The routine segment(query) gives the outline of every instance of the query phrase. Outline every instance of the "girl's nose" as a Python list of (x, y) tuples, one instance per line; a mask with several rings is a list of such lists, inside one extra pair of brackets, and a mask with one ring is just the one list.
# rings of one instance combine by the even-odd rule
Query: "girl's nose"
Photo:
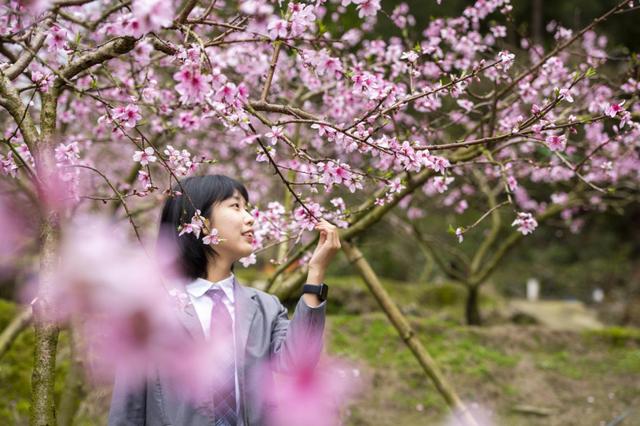
[(245, 210), (245, 222), (252, 225), (255, 221), (254, 217), (253, 217), (249, 211)]

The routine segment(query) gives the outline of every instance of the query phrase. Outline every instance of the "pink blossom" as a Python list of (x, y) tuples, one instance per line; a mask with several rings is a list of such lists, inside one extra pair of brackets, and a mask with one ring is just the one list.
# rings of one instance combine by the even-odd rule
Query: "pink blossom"
[(152, 185), (151, 180), (149, 173), (143, 170), (139, 170), (138, 173), (138, 180), (143, 187), (145, 191), (149, 190), (150, 189)]
[(293, 217), (296, 222), (297, 226), (303, 229), (309, 230), (309, 231), (313, 230), (318, 219), (322, 217), (323, 210), (321, 206), (317, 203), (313, 202), (305, 202), (306, 209), (302, 206), (295, 209), (293, 213)]
[(459, 99), (456, 101), (459, 106), (463, 108), (466, 112), (470, 112), (474, 106), (473, 102), (470, 101), (465, 99)]
[(278, 38), (286, 38), (288, 33), (288, 23), (281, 19), (274, 19), (269, 23), (268, 27), (269, 37), (274, 40)]
[(530, 234), (537, 228), (538, 224), (534, 217), (533, 217), (531, 213), (525, 212), (519, 212), (516, 219), (513, 221), (512, 226), (518, 226), (518, 231), (525, 235)]
[(7, 176), (13, 177), (13, 178), (17, 177), (17, 172), (19, 169), (13, 157), (13, 152), (9, 151), (6, 156), (0, 154), (0, 173)]
[(326, 357), (321, 358), (317, 366), (318, 354), (323, 338), (320, 332), (312, 332), (304, 334), (299, 333), (294, 336), (287, 336), (289, 346), (283, 349), (287, 351), (287, 361), (286, 365), (276, 357), (262, 367), (259, 383), (259, 393), (264, 399), (264, 403), (277, 408), (268, 412), (267, 426), (331, 426), (339, 424), (341, 410), (359, 390), (361, 383), (359, 379), (360, 371), (353, 365), (339, 359)]
[(505, 72), (510, 69), (513, 64), (515, 58), (514, 54), (507, 51), (502, 51), (498, 53), (499, 67), (505, 71)]
[(454, 177), (445, 177), (439, 176), (434, 178), (432, 184), (434, 189), (439, 193), (443, 193), (447, 190), (449, 185), (454, 181)]
[(180, 101), (187, 104), (194, 103), (200, 103), (211, 89), (210, 83), (212, 79), (212, 75), (202, 75), (199, 70), (195, 70), (192, 64), (185, 64), (180, 70), (173, 75), (174, 80), (180, 82), (175, 87), (176, 91), (181, 95)]
[(173, 3), (171, 0), (133, 0), (133, 14), (140, 25), (133, 35), (138, 36), (151, 31), (156, 31), (160, 29), (171, 25), (175, 14)]
[(66, 44), (68, 40), (68, 34), (66, 30), (58, 25), (53, 25), (49, 30), (47, 37), (48, 50), (54, 52), (67, 48)]
[(604, 114), (609, 117), (613, 118), (619, 113), (625, 109), (621, 106), (623, 106), (624, 102), (622, 102), (618, 104), (610, 103), (605, 105), (604, 110)]
[[(204, 227), (204, 219), (201, 215), (201, 210), (197, 209), (194, 215), (191, 219), (191, 222), (183, 224), (179, 227), (179, 236), (186, 234), (193, 234), (196, 238), (200, 238), (200, 234)], [(208, 240), (217, 240), (217, 229)]]
[(461, 227), (457, 227), (455, 230), (455, 234), (457, 238), (459, 243), (462, 243), (464, 239), (464, 232), (462, 228)]
[(295, 37), (299, 36), (315, 23), (316, 17), (314, 13), (314, 6), (310, 5), (304, 5), (299, 3), (289, 2), (289, 9), (292, 13), (290, 18), (291, 22), (291, 35)]
[(230, 82), (224, 85), (216, 92), (215, 99), (218, 101), (225, 103), (229, 105), (233, 105), (235, 101), (237, 93), (238, 93), (236, 85)]
[(119, 122), (126, 127), (132, 128), (136, 126), (137, 122), (143, 117), (139, 112), (138, 106), (134, 104), (129, 104), (125, 107), (120, 106), (112, 110), (113, 119)]
[(132, 157), (133, 161), (139, 162), (141, 165), (145, 166), (149, 164), (149, 162), (155, 162), (158, 158), (154, 155), (155, 151), (152, 147), (148, 147), (141, 151), (136, 151)]
[(209, 233), (203, 237), (203, 244), (208, 245), (218, 245), (221, 241), (218, 234), (218, 230), (216, 228), (212, 228)]
[(194, 115), (192, 111), (188, 111), (179, 113), (178, 122), (178, 127), (188, 130), (193, 130), (197, 129), (200, 123), (200, 119)]
[(138, 246), (128, 242), (123, 230), (98, 217), (78, 218), (64, 228), (60, 254), (60, 263), (54, 275), (55, 285), (51, 295), (53, 320), (64, 321), (74, 317), (78, 322), (80, 333), (91, 359), (89, 377), (101, 381), (111, 379), (117, 370), (121, 385), (134, 388), (145, 380), (150, 367), (155, 370), (185, 397), (200, 401), (215, 380), (215, 363), (223, 348), (212, 346), (202, 339), (193, 339), (178, 319), (179, 311), (185, 307), (171, 300), (181, 287), (183, 281), (171, 267), (175, 262), (175, 255), (164, 242), (160, 241), (156, 255), (151, 258)]
[(330, 162), (324, 163), (322, 162), (317, 164), (318, 173), (321, 173), (320, 183), (321, 182), (326, 185), (331, 186), (335, 184), (341, 184), (350, 180), (351, 176), (350, 167), (346, 164), (338, 162)]
[(256, 161), (259, 162), (268, 162), (269, 160), (268, 156), (273, 156), (276, 154), (276, 150), (273, 146), (269, 146), (264, 147), (266, 148), (267, 154), (264, 149), (260, 148), (257, 148)]
[(284, 137), (284, 131), (282, 126), (271, 126), (271, 131), (265, 134), (266, 135), (264, 136), (268, 138), (271, 145), (276, 145), (279, 139), (283, 139)]
[(257, 260), (255, 253), (252, 253), (252, 254), (246, 257), (240, 258), (239, 261), (245, 268), (250, 266), (251, 265), (256, 264)]
[(367, 16), (375, 16), (380, 9), (381, 9), (380, 0), (352, 0), (353, 3), (357, 5), (358, 15), (361, 19)]
[(570, 92), (569, 89), (563, 88), (564, 89), (560, 89), (559, 94), (560, 98), (564, 99), (565, 100), (570, 103), (573, 103), (574, 101), (573, 97), (572, 97)]
[(167, 161), (168, 165), (173, 172), (179, 176), (185, 176), (195, 171), (198, 167), (198, 163), (194, 162), (191, 157), (191, 153), (184, 149), (180, 151), (169, 145), (167, 146), (163, 153), (167, 156)]
[(413, 51), (403, 52), (400, 58), (407, 61), (411, 63), (415, 63), (419, 57), (419, 56), (416, 52), (412, 50)]
[(502, 38), (506, 37), (507, 33), (506, 27), (501, 25), (495, 25), (490, 28), (490, 30), (492, 34), (495, 38)]
[(436, 172), (440, 173), (446, 170), (450, 165), (449, 161), (445, 158), (439, 156), (431, 155), (425, 160), (427, 166), (431, 168)]
[(463, 199), (459, 201), (454, 209), (454, 211), (458, 214), (462, 214), (468, 207), (468, 202), (465, 200)]
[(546, 141), (548, 148), (552, 151), (562, 151), (565, 149), (566, 145), (566, 137), (563, 135), (551, 135), (547, 136)]
[(341, 62), (339, 58), (329, 56), (329, 55), (326, 49), (323, 49), (316, 54), (310, 53), (312, 57), (310, 61), (315, 67), (316, 73), (320, 76), (327, 74), (331, 77), (341, 78), (343, 73), (343, 67)]

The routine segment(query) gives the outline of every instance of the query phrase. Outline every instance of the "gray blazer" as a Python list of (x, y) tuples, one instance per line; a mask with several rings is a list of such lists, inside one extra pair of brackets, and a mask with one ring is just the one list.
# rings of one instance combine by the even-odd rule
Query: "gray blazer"
[[(317, 363), (322, 349), (322, 337), (310, 354), (308, 345), (303, 348), (299, 345), (316, 332), (321, 336), (324, 329), (326, 306), (326, 301), (314, 308), (309, 307), (301, 297), (297, 304), (293, 318), (289, 321), (286, 308), (280, 303), (277, 297), (253, 288), (243, 286), (234, 280), (236, 350), (240, 399), (239, 412), (239, 423), (245, 426), (264, 425), (269, 411), (275, 408), (260, 398), (259, 380), (265, 381), (262, 365), (269, 360), (274, 363), (277, 370), (285, 372), (299, 363)], [(152, 374), (142, 388), (132, 392), (125, 387), (123, 381), (116, 375), (108, 421), (109, 426), (168, 426), (204, 426), (213, 424), (209, 411), (198, 408), (168, 391), (168, 387), (157, 374)], [(188, 305), (179, 315), (180, 320), (193, 338), (204, 338), (200, 322), (192, 305)], [(273, 377), (267, 377), (267, 384), (273, 384)]]

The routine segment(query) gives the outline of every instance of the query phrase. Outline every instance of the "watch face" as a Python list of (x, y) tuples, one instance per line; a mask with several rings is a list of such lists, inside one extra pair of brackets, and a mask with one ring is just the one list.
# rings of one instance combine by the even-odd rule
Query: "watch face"
[(319, 295), (322, 300), (324, 300), (327, 298), (328, 292), (328, 286), (324, 284), (322, 284), (320, 290), (320, 295)]

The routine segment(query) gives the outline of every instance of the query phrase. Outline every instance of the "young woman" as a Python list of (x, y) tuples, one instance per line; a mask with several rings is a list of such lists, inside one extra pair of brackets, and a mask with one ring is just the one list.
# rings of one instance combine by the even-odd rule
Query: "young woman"
[[(265, 375), (265, 365), (284, 371), (301, 364), (315, 366), (320, 356), (325, 317), (327, 286), (323, 283), (326, 269), (340, 246), (337, 228), (322, 219), (315, 227), (320, 233), (319, 242), (309, 262), (308, 276), (292, 319), (288, 319), (287, 311), (276, 296), (239, 284), (233, 273), (235, 261), (251, 254), (254, 219), (246, 208), (249, 198), (246, 188), (236, 180), (220, 175), (187, 178), (174, 188), (183, 194), (167, 199), (162, 212), (160, 234), (174, 243), (178, 253), (178, 267), (189, 281), (185, 288), (191, 301), (181, 319), (189, 333), (195, 338), (210, 339), (229, 348), (229, 356), (217, 361), (218, 379), (211, 406), (203, 410), (169, 391), (159, 378), (154, 378), (142, 391), (131, 392), (115, 383), (108, 425), (247, 425), (265, 425), (273, 407), (261, 392), (273, 385), (273, 378)], [(180, 232), (181, 227), (190, 222), (198, 209), (209, 230), (217, 228), (219, 244), (208, 245), (203, 242), (203, 234)]]

